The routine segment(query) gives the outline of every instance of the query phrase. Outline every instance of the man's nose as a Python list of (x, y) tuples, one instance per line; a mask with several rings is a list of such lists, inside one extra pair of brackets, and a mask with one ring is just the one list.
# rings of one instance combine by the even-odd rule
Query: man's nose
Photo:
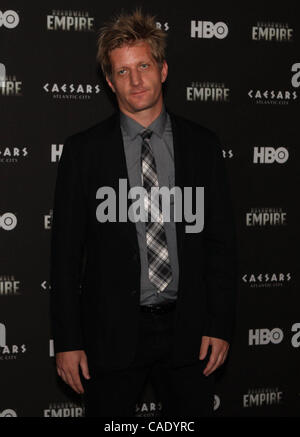
[(138, 86), (142, 84), (142, 76), (140, 71), (136, 69), (137, 70), (133, 69), (135, 70), (132, 70), (130, 75), (131, 83), (132, 86)]

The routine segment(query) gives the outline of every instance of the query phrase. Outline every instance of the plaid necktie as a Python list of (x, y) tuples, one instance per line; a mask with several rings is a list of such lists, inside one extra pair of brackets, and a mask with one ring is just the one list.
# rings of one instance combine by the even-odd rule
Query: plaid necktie
[[(144, 204), (147, 215), (147, 219), (145, 223), (146, 231), (146, 238), (148, 262), (148, 272), (150, 282), (154, 284), (158, 292), (162, 292), (172, 280), (172, 273), (167, 245), (166, 237), (161, 209), (161, 204), (158, 196), (154, 197), (151, 204), (151, 187), (159, 187), (158, 182), (155, 160), (149, 140), (153, 132), (147, 129), (141, 133), (142, 141), (141, 161), (142, 173), (142, 182), (143, 186), (147, 192), (144, 199)], [(151, 221), (151, 215), (153, 221)]]

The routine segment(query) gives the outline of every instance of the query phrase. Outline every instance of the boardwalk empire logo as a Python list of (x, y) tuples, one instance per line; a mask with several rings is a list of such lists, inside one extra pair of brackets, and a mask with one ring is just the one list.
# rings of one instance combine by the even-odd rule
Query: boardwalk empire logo
[(250, 212), (246, 213), (246, 227), (256, 227), (277, 226), (286, 225), (287, 221), (287, 213), (282, 210), (282, 208), (251, 208)]
[(56, 10), (52, 10), (51, 14), (47, 15), (47, 30), (55, 31), (59, 30), (64, 31), (94, 31), (94, 17), (89, 17), (89, 12), (85, 11), (74, 11)]
[(194, 101), (213, 102), (217, 103), (222, 102), (229, 102), (229, 97), (230, 89), (226, 87), (224, 83), (204, 82), (192, 82), (190, 86), (186, 88), (186, 97), (187, 101)]

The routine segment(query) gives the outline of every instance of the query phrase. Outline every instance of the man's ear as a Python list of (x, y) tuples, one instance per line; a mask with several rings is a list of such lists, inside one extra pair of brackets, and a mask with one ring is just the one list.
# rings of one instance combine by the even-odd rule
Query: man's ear
[(112, 90), (115, 94), (115, 89), (113, 84), (107, 75), (105, 77), (107, 82), (109, 86)]
[(168, 65), (166, 61), (164, 60), (162, 65), (161, 74), (161, 82), (164, 83), (167, 77), (168, 73)]

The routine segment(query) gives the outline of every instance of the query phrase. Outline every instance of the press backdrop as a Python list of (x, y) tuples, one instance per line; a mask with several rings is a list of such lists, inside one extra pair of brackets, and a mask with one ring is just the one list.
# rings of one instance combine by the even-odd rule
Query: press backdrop
[[(84, 415), (81, 399), (56, 377), (49, 313), (49, 251), (54, 187), (58, 163), (66, 137), (91, 126), (114, 112), (114, 101), (103, 81), (95, 61), (97, 29), (113, 14), (123, 8), (130, 11), (137, 5), (156, 15), (158, 25), (167, 32), (169, 75), (165, 89), (166, 102), (173, 112), (195, 121), (215, 131), (220, 139), (231, 182), (238, 232), (239, 266), (238, 315), (236, 334), (227, 363), (218, 371), (215, 395), (215, 415), (227, 417), (252, 416), (299, 416), (300, 397), (299, 376), (300, 318), (298, 237), (299, 199), (298, 188), (299, 160), (300, 39), (299, 8), (296, 1), (285, 2), (278, 7), (261, 2), (167, 1), (138, 2), (81, 0), (65, 1), (45, 0), (39, 3), (1, 0), (0, 13), (0, 337), (0, 416), (39, 417), (78, 417)], [(161, 405), (149, 385), (137, 407), (137, 416), (159, 416)]]

